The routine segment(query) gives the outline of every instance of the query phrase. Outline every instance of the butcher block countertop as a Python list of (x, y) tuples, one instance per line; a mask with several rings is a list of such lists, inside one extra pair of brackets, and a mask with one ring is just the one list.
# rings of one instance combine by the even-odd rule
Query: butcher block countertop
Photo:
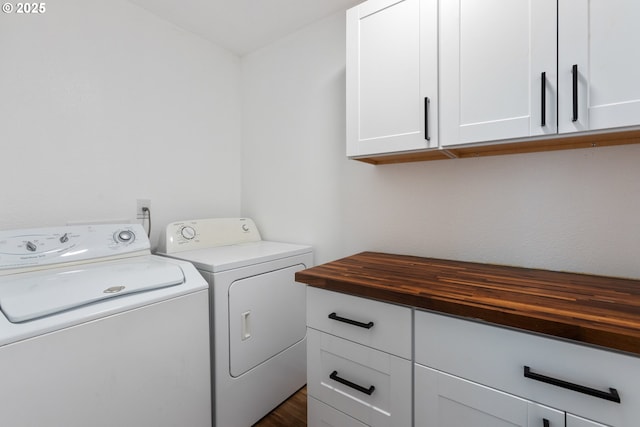
[(397, 303), (535, 332), (640, 355), (640, 280), (636, 280), (475, 263), (370, 252), (364, 252), (352, 256), (300, 271), (296, 275), (296, 281), (315, 287), (393, 303)]

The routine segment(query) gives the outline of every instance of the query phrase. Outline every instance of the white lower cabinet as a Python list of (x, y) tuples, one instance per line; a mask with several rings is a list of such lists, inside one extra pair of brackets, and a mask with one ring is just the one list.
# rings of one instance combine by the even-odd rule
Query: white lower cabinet
[(517, 330), (490, 325), (485, 323), (416, 310), (415, 315), (415, 387), (414, 402), (416, 427), (481, 427), (512, 426), (543, 427), (638, 427), (640, 418), (640, 389), (637, 384), (640, 373), (640, 358)]
[(411, 308), (389, 304), (309, 287), (307, 295), (307, 391), (309, 399), (308, 426), (335, 426), (412, 427), (412, 382), (411, 337), (412, 325)]
[(447, 374), (416, 364), (415, 369), (415, 427), (565, 427), (565, 413), (506, 393)]
[(307, 291), (307, 366), (308, 426), (314, 427), (638, 427), (640, 418), (640, 357), (624, 354), (518, 330), (330, 291), (309, 287)]

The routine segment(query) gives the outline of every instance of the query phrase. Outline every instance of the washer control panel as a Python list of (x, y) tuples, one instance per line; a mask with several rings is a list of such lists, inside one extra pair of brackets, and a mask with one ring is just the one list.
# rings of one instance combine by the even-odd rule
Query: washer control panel
[(143, 251), (150, 253), (150, 244), (142, 226), (138, 224), (101, 224), (97, 225), (81, 225), (58, 227), (37, 228), (0, 231), (0, 276), (4, 271), (9, 270), (75, 262), (98, 258), (120, 256)]
[(261, 236), (253, 220), (246, 218), (213, 218), (197, 220), (180, 221), (169, 224), (166, 228), (164, 235), (161, 235), (158, 252), (168, 254), (184, 251), (260, 241)]
[(134, 232), (130, 230), (126, 229), (124, 230), (118, 230), (114, 235), (114, 240), (118, 243), (124, 243), (126, 244), (134, 242), (136, 236)]

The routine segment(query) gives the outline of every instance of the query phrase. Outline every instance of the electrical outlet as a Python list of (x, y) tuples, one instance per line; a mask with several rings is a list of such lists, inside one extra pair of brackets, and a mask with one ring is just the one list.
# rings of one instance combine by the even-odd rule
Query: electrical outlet
[(148, 199), (137, 199), (137, 203), (136, 216), (137, 219), (145, 219), (149, 218), (149, 212), (144, 212), (143, 208), (150, 210), (150, 200)]

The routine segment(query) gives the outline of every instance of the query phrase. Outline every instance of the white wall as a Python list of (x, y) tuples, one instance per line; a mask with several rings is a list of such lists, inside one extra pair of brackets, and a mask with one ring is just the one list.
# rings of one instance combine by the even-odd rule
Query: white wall
[(46, 3), (47, 11), (41, 15), (1, 14), (0, 19), (0, 177), (0, 229), (63, 224), (72, 221), (135, 220), (136, 198), (150, 199), (154, 224), (154, 240), (166, 222), (195, 217), (240, 215), (240, 63), (237, 57), (122, 0), (66, 0)]
[(39, 16), (0, 15), (0, 229), (59, 224), (76, 221), (133, 220), (137, 198), (151, 198), (155, 238), (167, 222), (186, 218), (245, 215), (255, 218), (265, 238), (313, 244), (319, 263), (364, 250), (374, 250), (640, 278), (640, 145), (374, 167), (344, 157), (344, 14), (337, 14), (239, 60), (233, 55), (154, 16), (123, 0), (67, 0), (48, 4), (46, 14)]
[(381, 166), (375, 166), (346, 160), (344, 155), (345, 25), (343, 14), (337, 14), (242, 59), (243, 115), (243, 184), (242, 213), (256, 220), (266, 238), (309, 243), (316, 248), (316, 262), (320, 263), (365, 250), (369, 250), (640, 278), (640, 145)]
[(326, 260), (344, 252), (341, 234), (344, 221), (341, 187), (347, 161), (342, 154), (345, 115), (344, 106), (344, 32), (340, 20), (335, 18), (309, 27), (273, 45), (243, 57), (242, 61), (243, 119), (243, 174), (242, 211), (245, 216), (252, 217), (260, 228), (264, 238), (312, 244), (320, 255), (317, 259)]

